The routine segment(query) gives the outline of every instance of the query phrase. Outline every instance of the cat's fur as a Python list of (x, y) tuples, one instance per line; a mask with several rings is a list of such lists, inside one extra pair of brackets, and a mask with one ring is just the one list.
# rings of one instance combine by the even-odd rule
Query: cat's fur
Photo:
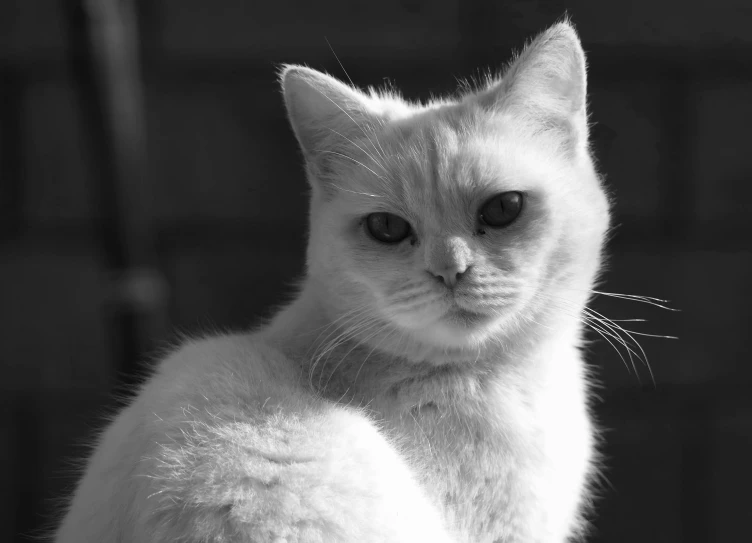
[[(267, 325), (253, 332), (188, 341), (162, 361), (136, 398), (103, 432), (56, 537), (59, 543), (104, 542), (561, 542), (580, 532), (593, 462), (593, 432), (587, 409), (587, 374), (581, 354), (581, 315), (599, 267), (601, 248), (608, 225), (608, 204), (588, 151), (585, 60), (578, 38), (569, 23), (559, 23), (534, 40), (499, 78), (457, 99), (416, 105), (390, 93), (364, 93), (307, 67), (287, 66), (281, 76), (290, 120), (302, 148), (312, 191), (306, 277), (299, 296)], [(479, 228), (477, 211), (488, 198), (505, 191), (524, 192), (523, 214), (505, 229)], [(398, 245), (382, 245), (367, 234), (363, 222), (367, 214), (384, 211), (409, 220), (415, 235)], [(447, 271), (465, 273), (452, 291), (438, 277)], [(476, 322), (457, 309), (456, 303), (487, 316)]]

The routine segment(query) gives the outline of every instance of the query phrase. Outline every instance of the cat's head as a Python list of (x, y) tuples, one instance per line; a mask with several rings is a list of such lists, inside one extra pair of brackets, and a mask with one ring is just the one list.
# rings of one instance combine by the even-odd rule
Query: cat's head
[(305, 157), (312, 195), (308, 257), (308, 285), (317, 290), (334, 318), (342, 317), (367, 330), (390, 329), (394, 335), (445, 349), (468, 349), (527, 326), (542, 314), (577, 314), (597, 273), (602, 242), (608, 226), (608, 205), (588, 151), (585, 56), (574, 29), (565, 22), (549, 29), (530, 44), (501, 77), (454, 100), (435, 101), (425, 105), (409, 104), (393, 93), (362, 92), (317, 71), (290, 65), (281, 74), (289, 117)]

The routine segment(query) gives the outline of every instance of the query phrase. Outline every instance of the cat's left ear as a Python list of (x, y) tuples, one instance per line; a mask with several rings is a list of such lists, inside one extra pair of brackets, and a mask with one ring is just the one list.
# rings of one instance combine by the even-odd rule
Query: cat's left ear
[(483, 106), (509, 112), (536, 126), (539, 130), (555, 130), (564, 138), (568, 146), (579, 147), (587, 145), (588, 132), (586, 103), (587, 87), (585, 54), (575, 30), (569, 22), (562, 22), (551, 27), (532, 41), (509, 67), (501, 80), (479, 96), (479, 101)]

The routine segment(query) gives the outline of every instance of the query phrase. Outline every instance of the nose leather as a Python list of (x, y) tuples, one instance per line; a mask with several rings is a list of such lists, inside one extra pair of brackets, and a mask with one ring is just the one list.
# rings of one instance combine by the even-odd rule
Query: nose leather
[(426, 268), (429, 273), (448, 287), (453, 288), (472, 264), (472, 254), (470, 248), (465, 240), (458, 236), (433, 239), (428, 245), (426, 252)]

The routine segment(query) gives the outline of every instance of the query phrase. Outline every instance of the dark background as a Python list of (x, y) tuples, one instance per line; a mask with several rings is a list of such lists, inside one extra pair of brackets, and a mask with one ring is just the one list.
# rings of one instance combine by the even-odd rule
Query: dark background
[[(188, 332), (247, 327), (282, 301), (302, 269), (306, 214), (306, 186), (294, 138), (287, 126), (275, 77), (277, 62), (303, 63), (345, 78), (326, 42), (327, 38), (357, 85), (382, 85), (388, 80), (414, 100), (455, 90), (457, 78), (504, 65), (513, 49), (569, 11), (588, 52), (594, 151), (617, 202), (605, 291), (666, 298), (679, 313), (599, 296), (592, 307), (613, 319), (646, 318), (648, 323), (623, 323), (641, 332), (679, 336), (678, 340), (641, 338), (656, 377), (654, 385), (644, 365), (630, 372), (605, 340), (594, 341), (589, 358), (603, 383), (594, 409), (604, 428), (606, 464), (591, 541), (659, 542), (748, 541), (752, 480), (752, 414), (750, 353), (752, 314), (752, 4), (747, 0), (717, 0), (713, 2), (572, 0), (568, 2), (465, 0), (302, 1), (158, 0), (136, 2), (140, 68), (121, 87), (143, 95), (143, 109), (108, 117), (107, 92), (96, 86), (103, 65), (86, 61), (102, 50), (86, 37), (86, 21), (73, 1), (0, 0), (0, 371), (0, 541), (22, 541), (39, 532), (73, 482), (71, 466), (133, 368), (177, 329)], [(156, 271), (165, 283), (146, 282), (143, 295), (126, 295), (115, 279), (134, 267)]]

